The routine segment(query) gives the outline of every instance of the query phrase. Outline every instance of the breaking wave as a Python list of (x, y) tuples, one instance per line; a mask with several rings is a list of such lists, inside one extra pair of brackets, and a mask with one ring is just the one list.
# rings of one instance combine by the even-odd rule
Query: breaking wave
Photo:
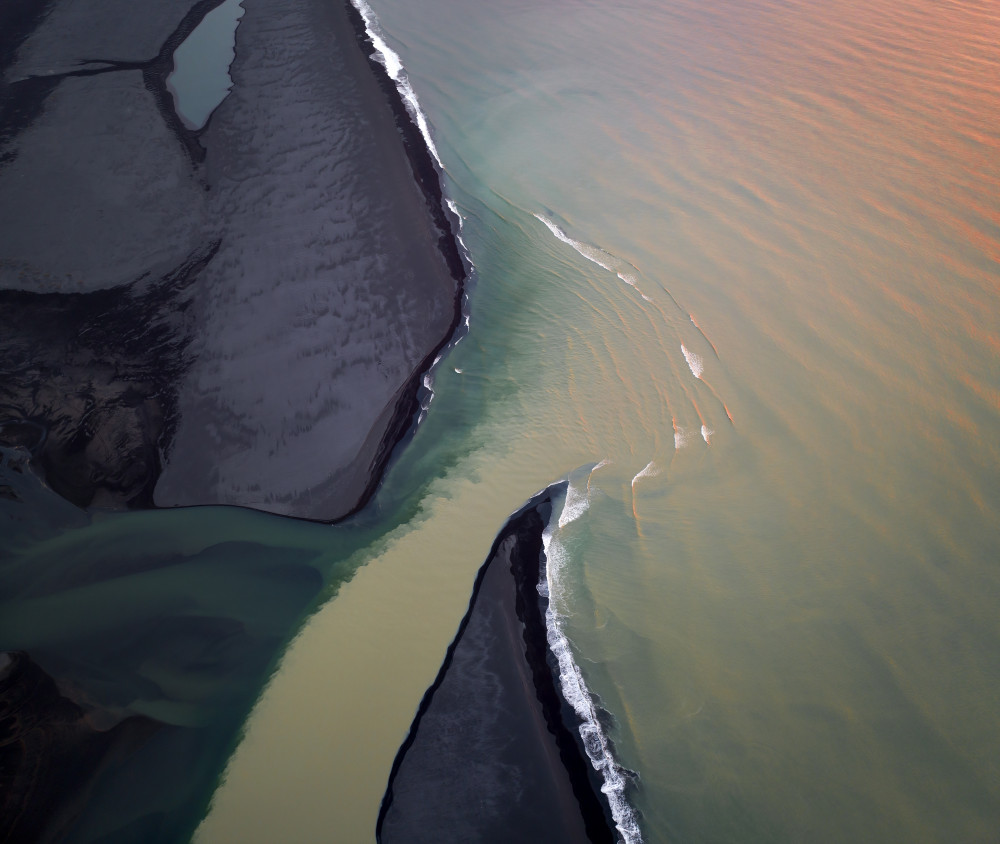
[(603, 249), (572, 238), (559, 226), (551, 220), (540, 214), (534, 213), (535, 217), (545, 225), (556, 238), (570, 246), (580, 255), (593, 263), (614, 274), (621, 280), (637, 291), (644, 300), (648, 302), (653, 301), (639, 289), (635, 267), (624, 260)]
[(412, 119), (424, 138), (428, 148), (438, 165), (443, 171), (444, 167), (433, 140), (426, 117), (419, 105), (418, 99), (399, 56), (386, 42), (376, 15), (366, 0), (350, 0), (354, 6), (362, 16), (366, 30), (377, 53), (379, 61), (384, 65), (388, 74), (395, 84)]
[(580, 488), (571, 483), (567, 488), (565, 501), (557, 523), (560, 529), (579, 518), (589, 507), (589, 493), (586, 487)]
[(624, 844), (639, 844), (643, 841), (637, 815), (627, 798), (627, 790), (631, 782), (630, 775), (615, 759), (610, 741), (601, 724), (598, 708), (575, 659), (563, 625), (566, 610), (563, 605), (566, 591), (564, 576), (568, 555), (559, 538), (559, 533), (564, 526), (580, 517), (590, 504), (586, 489), (576, 489), (570, 484), (559, 519), (550, 521), (543, 534), (544, 566), (538, 586), (539, 594), (548, 598), (546, 613), (547, 642), (558, 664), (560, 686), (563, 697), (580, 719), (579, 732), (583, 745), (593, 767), (603, 778), (601, 790), (608, 800), (614, 822)]
[(682, 353), (691, 371), (695, 378), (701, 379), (704, 369), (704, 364), (701, 356), (691, 351), (681, 342), (681, 347)]
[(656, 476), (660, 471), (653, 461), (650, 461), (647, 465), (634, 476), (631, 482), (633, 488), (637, 482), (643, 478)]
[[(443, 175), (444, 166), (433, 139), (426, 116), (421, 108), (400, 56), (387, 43), (376, 14), (366, 0), (351, 0), (352, 4), (362, 17), (367, 34), (376, 52), (373, 57), (384, 66), (388, 75), (395, 85), (411, 119), (419, 131), (440, 171), (441, 187), (445, 205), (452, 216), (450, 221), (453, 234), (466, 267), (467, 281), (475, 271), (475, 266), (462, 235), (464, 220), (456, 203), (444, 193)], [(437, 368), (449, 350), (458, 344), (469, 332), (470, 322), (468, 299), (468, 284), (463, 284), (460, 306), (460, 320), (447, 344), (436, 357), (422, 378), (422, 388), (419, 398), (420, 408), (417, 420), (417, 426), (423, 421), (434, 398), (434, 381)]]

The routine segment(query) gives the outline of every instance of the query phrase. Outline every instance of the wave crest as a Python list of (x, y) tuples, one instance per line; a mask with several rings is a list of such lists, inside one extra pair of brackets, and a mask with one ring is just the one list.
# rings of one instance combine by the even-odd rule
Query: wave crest
[[(587, 508), (580, 510), (579, 497), (589, 502), (585, 494), (578, 492), (573, 496), (571, 485), (554, 529), (551, 521), (543, 533), (544, 566), (538, 586), (538, 593), (548, 598), (545, 617), (548, 645), (558, 664), (560, 686), (563, 697), (580, 719), (579, 733), (586, 752), (594, 769), (599, 772), (603, 780), (601, 790), (607, 798), (616, 827), (624, 844), (642, 844), (642, 837), (637, 815), (627, 798), (626, 792), (630, 782), (629, 773), (616, 761), (610, 741), (601, 724), (597, 706), (573, 654), (570, 643), (563, 629), (563, 616), (557, 607), (564, 603), (566, 589), (563, 577), (569, 554), (558, 538), (561, 527), (579, 518)], [(570, 506), (577, 515), (564, 522), (564, 515)]]

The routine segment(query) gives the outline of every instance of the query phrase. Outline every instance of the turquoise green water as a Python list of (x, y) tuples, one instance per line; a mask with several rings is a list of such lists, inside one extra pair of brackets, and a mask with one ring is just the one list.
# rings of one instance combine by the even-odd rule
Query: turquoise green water
[[(429, 413), (370, 508), (351, 524), (329, 528), (216, 508), (70, 522), (57, 539), (24, 544), (24, 561), (69, 552), (77, 558), (124, 560), (149, 541), (186, 570), (101, 575), (116, 585), (73, 596), (90, 602), (83, 626), (102, 614), (104, 644), (135, 594), (148, 615), (201, 613), (259, 627), (257, 656), (240, 665), (239, 702), (181, 677), (162, 699), (130, 690), (132, 707), (184, 724), (196, 716), (233, 731), (302, 615), (334, 595), (305, 629), (261, 701), (204, 828), (206, 840), (370, 840), (391, 759), (463, 613), (476, 570), (507, 515), (540, 488), (568, 474), (580, 506), (555, 537), (565, 560), (564, 624), (588, 683), (616, 720), (610, 732), (622, 763), (641, 775), (633, 799), (646, 841), (993, 841), (1000, 826), (1000, 612), (1000, 22), (989, 2), (751, 0), (549, 4), (379, 0), (376, 9), (428, 116), (478, 273), (470, 293), (471, 331), (438, 368)], [(74, 625), (52, 630), (30, 620), (68, 618), (51, 603), (22, 622), (26, 648), (70, 649)], [(267, 567), (284, 559), (316, 572), (269, 610)]]
[[(648, 840), (991, 840), (1000, 824), (996, 709), (1000, 692), (998, 415), (1000, 408), (999, 18), (989, 3), (634, 3), (622, 8), (598, 4), (404, 4), (386, 0), (376, 9), (404, 59), (434, 127), (480, 275), (472, 300), (472, 336), (449, 361), (464, 372), (442, 381), (426, 434), (481, 436), (487, 482), (534, 492), (540, 464), (564, 471), (608, 459), (591, 477), (590, 510), (562, 531), (574, 574), (567, 627), (592, 686), (618, 720), (614, 735), (624, 764), (642, 775), (636, 798)], [(583, 252), (556, 238), (534, 215), (553, 220)]]

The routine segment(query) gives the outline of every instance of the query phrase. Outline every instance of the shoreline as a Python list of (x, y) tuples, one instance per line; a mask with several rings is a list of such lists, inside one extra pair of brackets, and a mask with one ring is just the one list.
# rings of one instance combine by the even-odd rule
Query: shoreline
[(420, 393), (425, 377), (432, 372), (436, 363), (457, 339), (456, 334), (463, 321), (463, 303), (467, 290), (471, 266), (459, 241), (457, 216), (447, 207), (441, 172), (433, 160), (428, 146), (406, 107), (401, 94), (384, 65), (373, 57), (377, 52), (360, 11), (351, 0), (344, 0), (349, 20), (354, 29), (358, 48), (365, 54), (372, 72), (392, 111), (414, 179), (422, 191), (434, 224), (440, 233), (438, 246), (457, 285), (454, 296), (452, 321), (444, 337), (423, 359), (400, 391), (392, 416), (371, 463), (369, 481), (354, 507), (342, 516), (325, 523), (334, 524), (347, 520), (365, 508), (375, 496), (388, 470), (396, 448), (413, 436), (419, 423), (421, 410)]
[[(160, 374), (152, 401), (166, 395), (177, 409), (176, 424), (157, 431), (130, 423), (127, 436), (158, 456), (144, 476), (123, 489), (102, 480), (125, 475), (113, 456), (89, 449), (71, 467), (74, 504), (98, 511), (231, 505), (313, 522), (336, 524), (366, 508), (379, 488), (395, 452), (420, 423), (424, 387), (436, 362), (459, 335), (471, 262), (459, 240), (460, 220), (448, 204), (439, 167), (377, 51), (359, 9), (346, 0), (343, 7), (289, 7), (290, 15), (248, 0), (230, 69), (235, 87), (197, 132), (182, 125), (165, 84), (176, 49), (220, 0), (200, 0), (164, 14), (140, 44), (130, 44), (136, 24), (127, 18), (103, 36), (96, 30), (71, 42), (66, 20), (47, 17), (6, 43), (16, 80), (0, 86), (3, 185), (41, 182), (30, 195), (11, 191), (0, 215), (11, 223), (0, 247), (0, 298), (33, 293), (51, 294), (45, 303), (95, 302), (117, 289), (135, 310), (146, 287), (163, 283), (209, 244), (220, 244), (165, 313), (185, 361), (178, 372)], [(57, 401), (38, 407), (30, 391), (8, 396), (8, 417), (36, 422), (50, 431), (49, 450), (68, 442), (86, 450), (91, 440), (114, 441), (123, 434), (103, 418), (86, 430), (82, 412)], [(121, 171), (113, 183), (85, 197), (45, 180), (53, 165), (42, 151), (54, 135), (78, 138), (68, 159), (86, 181), (97, 166)], [(65, 347), (85, 344), (100, 313), (85, 313), (77, 339), (52, 342), (50, 379), (67, 367)], [(141, 110), (141, 118), (110, 145), (100, 137), (101, 114), (118, 115), (126, 106)], [(124, 220), (104, 215), (104, 207), (123, 200), (138, 207)], [(164, 172), (159, 193), (138, 190), (149, 172)], [(59, 250), (33, 241), (44, 219)], [(132, 393), (130, 384), (113, 382), (103, 393)], [(43, 481), (51, 479), (44, 464), (31, 461)], [(95, 145), (112, 163), (84, 151)]]
[[(616, 842), (612, 815), (572, 722), (573, 714), (558, 689), (549, 650), (543, 598), (537, 589), (543, 563), (542, 535), (552, 511), (552, 495), (561, 488), (557, 483), (534, 496), (507, 520), (476, 576), (468, 607), (433, 683), (424, 693), (409, 731), (394, 759), (376, 823), (376, 837), (380, 844), (438, 838), (444, 840), (474, 830), (489, 842), (492, 829), (503, 828), (503, 835), (544, 835), (548, 841)], [(473, 806), (471, 815), (462, 814), (464, 806)], [(456, 791), (461, 799), (449, 799)]]
[[(116, 118), (123, 128), (101, 148), (123, 167), (85, 196), (48, 181), (29, 197), (9, 193), (0, 211), (22, 219), (0, 243), (0, 269), (23, 259), (26, 270), (0, 291), (0, 301), (21, 303), (26, 313), (2, 344), (6, 368), (19, 376), (1, 390), (0, 443), (34, 447), (34, 476), (64, 501), (91, 511), (231, 506), (325, 524), (342, 521), (367, 506), (377, 491), (398, 447), (413, 435), (434, 364), (460, 332), (467, 270), (440, 176), (388, 75), (366, 56), (367, 36), (353, 7), (247, 1), (240, 84), (196, 133), (182, 126), (164, 84), (175, 48), (218, 1), (202, 0), (188, 9), (153, 59), (114, 62), (77, 54), (83, 65), (52, 78), (28, 77), (17, 90), (53, 93), (0, 164), (0, 174), (10, 180), (52, 171), (44, 139), (76, 135), (76, 144), (59, 146), (72, 172), (88, 177), (104, 161), (83, 153), (103, 139), (93, 126)], [(147, 601), (142, 577), (123, 586), (115, 608), (134, 606), (134, 616), (119, 625), (136, 658), (114, 662), (118, 640), (104, 640), (87, 626), (105, 611), (72, 593), (72, 577), (50, 585), (80, 616), (69, 633), (21, 625), (25, 651), (82, 701), (107, 708), (108, 689), (144, 687), (141, 671), (160, 660), (179, 684), (192, 679), (190, 699), (147, 693), (170, 727), (105, 770), (99, 795), (66, 810), (79, 835), (132, 822), (162, 826), (164, 839), (197, 822), (225, 767), (246, 714), (266, 683), (288, 630), (297, 629), (323, 581), (307, 562), (266, 564), (234, 541), (205, 552), (204, 566), (275, 613), (208, 606), (200, 616)], [(101, 217), (109, 192), (120, 191), (127, 218), (185, 217), (193, 245), (178, 263), (149, 269), (153, 247), (187, 248), (181, 236), (112, 227)], [(161, 573), (185, 607), (199, 604), (198, 552), (164, 562)], [(54, 257), (18, 234), (51, 208), (55, 240), (65, 248)], [(243, 477), (234, 470), (228, 487), (192, 475), (206, 453), (224, 474), (234, 455), (252, 465)], [(223, 399), (208, 409), (197, 378), (235, 359), (238, 363), (218, 379)], [(296, 448), (278, 452), (255, 442), (303, 419)], [(132, 263), (111, 252), (93, 268), (79, 258), (85, 247), (97, 252), (111, 229)], [(172, 466), (181, 479), (180, 493), (194, 501), (163, 506), (159, 483)], [(90, 402), (69, 403), (83, 388), (64, 385), (94, 373), (107, 374)], [(93, 563), (94, 591), (114, 591), (123, 571)], [(32, 792), (31, 804), (60, 808), (67, 791)], [(96, 765), (70, 747), (67, 755), (82, 783)], [(79, 277), (43, 275), (47, 261), (81, 267)], [(151, 783), (146, 799), (118, 801), (115, 794)], [(272, 400), (256, 417), (245, 386)], [(126, 43), (136, 22), (127, 15), (112, 35)], [(142, 194), (142, 178), (158, 172), (160, 193)], [(58, 226), (79, 218), (89, 227), (64, 238)], [(19, 502), (18, 489), (0, 476), (0, 496)], [(88, 671), (90, 659), (103, 664), (106, 675), (98, 683)], [(131, 123), (120, 116), (122, 103), (143, 109)], [(45, 471), (44, 450), (51, 449), (61, 473)], [(77, 49), (58, 29), (52, 40), (68, 53)], [(237, 571), (225, 571), (231, 555), (249, 557)], [(48, 354), (41, 377), (26, 364)], [(208, 669), (196, 660), (201, 649), (214, 655)], [(120, 343), (100, 343), (112, 326)], [(285, 485), (267, 498), (269, 478)], [(265, 486), (259, 497), (245, 480)], [(135, 435), (123, 453), (123, 432)], [(218, 421), (219, 439), (205, 434)]]
[(441, 235), (438, 244), (454, 280), (460, 284), (456, 299), (460, 303), (464, 284), (468, 276), (468, 270), (458, 243), (454, 224), (449, 219), (441, 177), (442, 173), (435, 163), (425, 140), (406, 107), (399, 89), (391, 78), (385, 65), (374, 58), (378, 51), (369, 34), (362, 14), (351, 0), (344, 0), (348, 17), (355, 31), (358, 46), (367, 59), (391, 109), (405, 149), (415, 180), (423, 193), (434, 223)]

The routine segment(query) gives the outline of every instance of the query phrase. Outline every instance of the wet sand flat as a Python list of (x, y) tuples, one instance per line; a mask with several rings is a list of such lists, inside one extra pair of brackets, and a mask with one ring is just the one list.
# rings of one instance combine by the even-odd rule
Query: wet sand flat
[(439, 249), (431, 211), (417, 186), (390, 109), (344, 5), (287, 2), (249, 3), (237, 33), (233, 92), (213, 116), (203, 138), (213, 218), (225, 221), (219, 256), (208, 266), (196, 305), (200, 328), (193, 346), (195, 362), (180, 389), (181, 420), (172, 458), (156, 490), (156, 502), (164, 506), (214, 500), (314, 518), (336, 518), (352, 508), (368, 484), (369, 474), (402, 393), (428, 355), (447, 335), (454, 320), (457, 285)]

